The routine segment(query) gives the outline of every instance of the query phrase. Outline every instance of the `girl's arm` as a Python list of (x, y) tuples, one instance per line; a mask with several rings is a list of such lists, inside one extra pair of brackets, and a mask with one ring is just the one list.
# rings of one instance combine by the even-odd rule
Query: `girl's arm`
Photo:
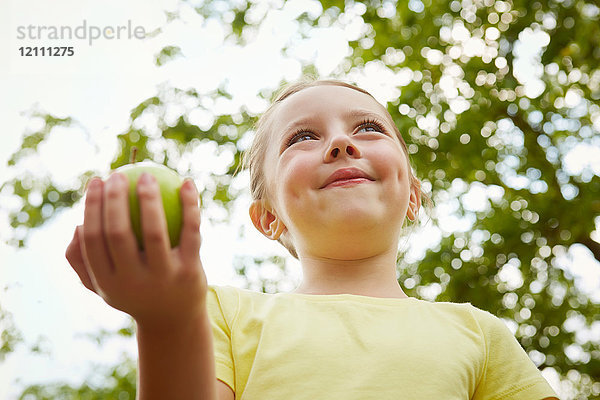
[(181, 190), (183, 213), (183, 224), (179, 247), (170, 248), (164, 212), (157, 183), (152, 176), (144, 173), (136, 185), (140, 202), (142, 227), (145, 251), (139, 251), (131, 226), (128, 207), (128, 182), (124, 175), (115, 173), (105, 182), (97, 178), (91, 180), (87, 189), (83, 225), (76, 228), (75, 235), (66, 252), (66, 257), (86, 287), (101, 296), (109, 305), (131, 315), (136, 320), (139, 354), (139, 399), (217, 399), (217, 390), (211, 332), (206, 307), (207, 281), (199, 258), (200, 238), (200, 211), (198, 205), (198, 193), (190, 180), (183, 183)]
[(137, 391), (139, 399), (218, 399), (216, 392), (215, 364), (212, 343), (212, 332), (207, 312), (191, 320), (186, 321), (180, 325), (166, 326), (162, 329), (146, 328), (143, 324), (137, 323), (137, 333), (139, 356), (139, 363), (138, 368), (139, 378)]

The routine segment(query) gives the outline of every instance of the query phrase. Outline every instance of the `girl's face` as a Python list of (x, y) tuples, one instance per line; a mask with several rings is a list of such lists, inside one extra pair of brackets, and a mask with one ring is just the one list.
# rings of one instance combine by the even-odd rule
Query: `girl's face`
[(412, 219), (418, 210), (419, 198), (418, 189), (411, 186), (409, 164), (399, 139), (394, 132), (393, 124), (383, 106), (366, 94), (343, 86), (322, 85), (304, 89), (287, 98), (278, 105), (271, 121), (269, 143), (265, 157), (264, 170), (269, 201), (263, 202), (263, 221), (283, 228), (278, 231), (291, 237), (300, 257), (313, 256), (342, 259), (351, 259), (373, 255), (392, 246), (395, 253), (402, 224), (407, 213)]

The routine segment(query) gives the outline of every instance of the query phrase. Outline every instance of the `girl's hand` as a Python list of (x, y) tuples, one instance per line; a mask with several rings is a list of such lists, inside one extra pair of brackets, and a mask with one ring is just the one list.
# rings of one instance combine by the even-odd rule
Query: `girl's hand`
[(159, 329), (172, 327), (190, 320), (204, 311), (207, 288), (206, 278), (199, 256), (200, 242), (200, 212), (198, 204), (198, 193), (192, 181), (187, 179), (180, 188), (183, 212), (183, 224), (179, 246), (171, 249), (168, 236), (166, 222), (158, 185), (154, 177), (149, 174), (143, 174), (136, 185), (140, 203), (144, 251), (139, 250), (130, 222), (127, 178), (122, 174), (114, 172), (106, 182), (94, 177), (88, 185), (85, 203), (84, 224), (76, 228), (73, 238), (66, 251), (67, 259), (85, 286), (102, 297), (109, 305), (131, 315), (138, 324)]

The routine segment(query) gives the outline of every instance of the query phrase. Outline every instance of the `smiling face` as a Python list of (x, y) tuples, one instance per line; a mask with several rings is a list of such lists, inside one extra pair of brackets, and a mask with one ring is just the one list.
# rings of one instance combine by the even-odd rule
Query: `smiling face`
[(408, 212), (412, 219), (418, 209), (419, 189), (411, 184), (411, 173), (406, 153), (386, 110), (369, 95), (344, 86), (322, 85), (306, 88), (290, 96), (277, 105), (269, 124), (268, 146), (264, 158), (263, 170), (266, 187), (266, 198), (255, 202), (251, 211), (253, 221), (259, 230), (272, 239), (276, 239), (282, 234), (292, 241), (300, 256), (313, 256), (343, 259), (366, 257), (394, 246), (395, 251), (403, 221)]

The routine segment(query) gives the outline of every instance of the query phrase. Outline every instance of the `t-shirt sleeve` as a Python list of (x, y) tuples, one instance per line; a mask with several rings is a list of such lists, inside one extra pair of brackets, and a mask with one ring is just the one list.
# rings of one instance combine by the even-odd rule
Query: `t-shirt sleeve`
[(538, 369), (528, 356), (514, 336), (502, 320), (485, 311), (474, 308), (474, 314), (478, 321), (484, 336), (486, 358), (483, 372), (472, 400), (540, 400), (548, 398), (559, 398)]
[(211, 322), (213, 337), (213, 343), (216, 368), (216, 378), (222, 381), (235, 391), (235, 383), (234, 366), (231, 342), (231, 322), (236, 311), (238, 302), (236, 293), (232, 291), (210, 286), (207, 296), (207, 308)]

